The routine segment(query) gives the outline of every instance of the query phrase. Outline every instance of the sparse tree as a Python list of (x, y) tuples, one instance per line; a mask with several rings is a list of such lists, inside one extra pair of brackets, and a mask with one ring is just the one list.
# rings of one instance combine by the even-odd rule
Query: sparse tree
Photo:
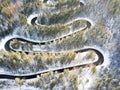
[(21, 86), (24, 82), (24, 79), (16, 78), (15, 77), (15, 81), (20, 85), (20, 90), (22, 90), (21, 87)]

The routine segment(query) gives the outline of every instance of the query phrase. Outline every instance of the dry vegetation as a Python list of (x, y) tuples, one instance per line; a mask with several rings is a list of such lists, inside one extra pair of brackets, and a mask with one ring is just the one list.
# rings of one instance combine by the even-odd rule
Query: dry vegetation
[(15, 14), (15, 12), (19, 9), (17, 8), (21, 8), (23, 5), (24, 4), (20, 1), (19, 0), (15, 3), (10, 3), (9, 0), (5, 0), (3, 3), (1, 3), (0, 7), (1, 5), (2, 9), (1, 12), (6, 15), (12, 17), (10, 16)]
[[(72, 17), (76, 17), (77, 15), (75, 14), (82, 14), (83, 16), (83, 12), (87, 17), (87, 13), (82, 11), (86, 9), (86, 8), (93, 7), (95, 3), (93, 2), (89, 5), (84, 8), (82, 8), (79, 4), (79, 0), (59, 0), (59, 2), (55, 2), (55, 4), (51, 4), (51, 5), (41, 2), (38, 0), (30, 0), (32, 1), (27, 0), (23, 1), (17, 0), (17, 2), (13, 3), (8, 0), (2, 0), (0, 4), (0, 40), (3, 36), (1, 35), (6, 35), (6, 33), (10, 33), (12, 29), (13, 30), (18, 27), (20, 28), (17, 33), (19, 36), (22, 33), (23, 36), (31, 38), (31, 39), (44, 40), (52, 39), (62, 35), (70, 32), (71, 31), (79, 30), (80, 28), (85, 26), (87, 22), (83, 20), (78, 21), (80, 20), (74, 22), (67, 25), (65, 23), (69, 21)], [(37, 72), (39, 71), (48, 69), (52, 67), (52, 68), (69, 65), (75, 60), (76, 53), (72, 51), (68, 51), (58, 55), (58, 54), (35, 53), (31, 52), (32, 53), (27, 54), (24, 52), (12, 52), (14, 51), (9, 52), (1, 50), (0, 53), (0, 68), (4, 68), (4, 70), (12, 73), (25, 74), (23, 73)], [(93, 27), (77, 33), (75, 33), (67, 37), (60, 39), (62, 40), (59, 39), (52, 43), (53, 42), (47, 42), (45, 45), (45, 49), (48, 50), (52, 50), (54, 46), (54, 48), (57, 50), (55, 51), (74, 49), (82, 48), (83, 46), (87, 46), (95, 44), (97, 46), (108, 49), (108, 44), (115, 35), (105, 26), (98, 22)], [(84, 83), (89, 83), (89, 79), (86, 79), (86, 82), (82, 82), (85, 81), (83, 77), (86, 72), (83, 75), (84, 69), (82, 68), (76, 69), (76, 68), (72, 71), (66, 70), (65, 69), (63, 73), (51, 72), (50, 72), (40, 75), (37, 76), (37, 80), (31, 80), (26, 84), (29, 86), (34, 86), (43, 90), (48, 90), (48, 89), (52, 90), (56, 89), (56, 90), (60, 89), (61, 90), (75, 90), (84, 89)], [(99, 76), (97, 75), (101, 74), (97, 72), (96, 66), (91, 65), (90, 70), (92, 74), (91, 77), (94, 76), (94, 87), (92, 87), (88, 90), (120, 90), (120, 79), (119, 77), (120, 71), (119, 69), (111, 71), (110, 71), (106, 74)], [(37, 9), (43, 10), (44, 14), (40, 15), (39, 17), (44, 21), (46, 17), (50, 20), (48, 26), (39, 26), (35, 25), (31, 26), (27, 25), (26, 18), (26, 16), (30, 15), (33, 11), (40, 11)], [(107, 0), (109, 1), (102, 0), (98, 0), (106, 3), (106, 7), (103, 7), (108, 10), (107, 14), (111, 16), (111, 15), (116, 16), (120, 16), (120, 0)], [(21, 46), (23, 50), (32, 50), (33, 48), (33, 44), (25, 42), (24, 43), (17, 40), (13, 40), (15, 41), (12, 41), (12, 47), (16, 49), (20, 48)], [(94, 53), (92, 52), (91, 52), (86, 55), (85, 60), (94, 59), (95, 57)], [(21, 87), (26, 81), (22, 79), (16, 78), (15, 81), (20, 85), (20, 89)], [(50, 11), (46, 8), (50, 7), (56, 7)], [(5, 83), (1, 81), (0, 84), (6, 85), (5, 84)], [(104, 72), (102, 69), (100, 73)], [(77, 72), (73, 73), (75, 69), (76, 71)], [(37, 45), (41, 47), (43, 45)], [(80, 89), (79, 86), (83, 86)], [(18, 15), (18, 18), (14, 18), (17, 17)], [(114, 45), (113, 48), (115, 48)]]

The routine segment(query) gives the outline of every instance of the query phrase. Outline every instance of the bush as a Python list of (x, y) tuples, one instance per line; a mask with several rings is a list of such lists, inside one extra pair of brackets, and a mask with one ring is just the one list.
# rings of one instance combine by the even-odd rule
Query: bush
[(112, 3), (109, 8), (109, 12), (113, 14), (117, 14), (115, 13), (120, 14), (119, 10), (120, 10), (119, 6), (120, 8), (120, 0), (112, 0), (109, 2), (113, 2)]
[(20, 24), (24, 24), (22, 25), (27, 24), (27, 21), (25, 15), (21, 13), (19, 13), (19, 16)]
[(55, 87), (56, 81), (55, 79), (54, 79), (50, 81), (50, 89), (53, 89), (54, 85)]
[(72, 88), (72, 90), (78, 90), (78, 76), (75, 74), (70, 74), (69, 78), (70, 84), (70, 85)]
[[(70, 7), (79, 5), (80, 1), (78, 0), (59, 0), (59, 2), (54, 6), (58, 9), (61, 9), (63, 7), (65, 7), (69, 8)], [(61, 7), (61, 6), (62, 6), (62, 7)]]

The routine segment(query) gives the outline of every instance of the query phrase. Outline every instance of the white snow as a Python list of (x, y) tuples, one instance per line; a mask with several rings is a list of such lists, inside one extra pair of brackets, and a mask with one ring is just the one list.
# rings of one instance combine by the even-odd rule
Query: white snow
[(32, 14), (28, 17), (27, 18), (27, 22), (30, 26), (31, 24), (31, 20), (34, 18), (39, 16), (39, 14)]
[[(110, 63), (109, 54), (107, 51), (104, 51), (99, 48), (95, 46), (91, 46), (93, 47), (89, 46), (88, 47), (86, 46), (82, 49), (87, 48), (94, 48), (100, 51), (104, 56), (104, 61), (102, 65), (97, 66), (97, 70), (100, 71), (100, 68), (103, 67), (108, 67)], [(37, 41), (30, 39), (20, 36), (16, 35), (10, 35), (8, 36), (7, 36), (3, 39), (0, 41), (0, 50), (3, 50), (1, 49), (5, 50), (4, 46), (7, 41), (12, 38), (16, 37), (23, 38), (30, 41), (37, 42), (47, 42), (51, 41), (52, 40), (45, 41)], [(92, 77), (91, 73), (87, 71), (83, 72), (86, 73), (81, 77), (84, 79), (89, 79), (89, 82), (87, 83), (86, 84), (84, 80), (83, 84), (86, 86), (84, 86), (85, 88), (83, 89), (88, 90), (90, 89), (88, 88), (92, 85), (94, 78), (95, 77)], [(94, 25), (93, 21), (88, 18), (81, 17), (83, 18), (77, 18), (66, 23), (67, 24), (69, 24), (77, 20), (86, 20), (90, 22), (93, 27)], [(63, 35), (54, 39), (51, 39), (53, 40), (67, 36), (80, 31), (84, 29), (85, 28), (87, 28), (85, 27), (87, 26), (83, 27), (79, 30), (78, 30), (71, 32), (67, 33), (69, 34)], [(39, 16), (39, 14), (32, 14), (28, 17), (27, 18), (27, 22), (30, 26), (31, 24), (31, 20), (34, 18)], [(41, 71), (36, 73), (24, 74), (25, 75), (30, 75), (39, 73), (43, 73), (51, 70), (51, 71), (61, 68), (66, 68), (64, 67), (60, 67), (58, 68), (51, 68), (48, 70)], [(29, 90), (38, 90), (38, 89), (33, 87), (22, 85), (22, 90), (25, 90), (27, 88)], [(8, 73), (9, 72), (4, 71), (4, 69), (0, 69), (0, 74), (4, 74), (13, 75)], [(20, 90), (20, 87), (15, 86), (13, 87), (8, 89), (11, 90)], [(80, 90), (82, 86), (83, 87), (81, 83), (79, 86), (79, 88)], [(42, 24), (39, 24), (37, 20), (36, 19), (36, 24), (40, 25)], [(80, 0), (81, 2), (85, 4), (84, 0)], [(83, 56), (87, 55), (85, 54), (87, 53), (83, 53)], [(1, 90), (5, 90), (8, 88), (5, 88)], [(20, 75), (18, 74), (13, 74), (16, 75)], [(76, 66), (74, 65), (70, 65), (72, 66)], [(66, 66), (66, 67), (70, 67), (70, 66)], [(86, 62), (88, 63), (92, 62), (90, 61), (91, 62)], [(77, 55), (76, 58), (78, 58)], [(95, 62), (95, 61), (96, 60), (92, 61)], [(81, 63), (84, 64), (86, 63)], [(21, 76), (23, 76), (22, 74)]]

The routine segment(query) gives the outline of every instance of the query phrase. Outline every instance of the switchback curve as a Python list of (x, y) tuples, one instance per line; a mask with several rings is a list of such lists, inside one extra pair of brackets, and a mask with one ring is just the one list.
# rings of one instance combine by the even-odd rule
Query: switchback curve
[[(60, 73), (64, 71), (64, 69), (68, 69), (71, 70), (75, 68), (73, 67), (77, 68), (82, 67), (87, 67), (91, 66), (91, 64), (96, 66), (102, 64), (104, 61), (104, 57), (102, 53), (98, 50), (93, 48), (86, 48), (84, 49), (74, 50), (75, 53), (80, 53), (90, 51), (92, 50), (93, 51), (97, 54), (98, 58), (98, 60), (97, 61), (85, 64), (83, 64), (71, 66), (60, 68), (49, 70), (39, 72), (34, 74), (24, 75), (14, 75), (4, 74), (0, 74), (0, 79), (13, 79), (17, 78), (24, 79), (30, 79), (38, 77), (37, 76), (37, 75), (41, 75), (41, 74), (49, 72), (50, 71), (54, 71), (52, 72), (58, 71), (56, 72)], [(18, 37), (14, 38), (16, 37), (9, 39), (5, 44), (5, 50), (10, 51), (15, 51), (16, 52), (16, 50), (14, 50), (14, 49), (10, 47), (10, 43), (13, 39), (17, 39), (18, 40), (23, 41), (37, 45), (36, 44), (46, 45), (44, 44), (48, 42), (36, 42), (31, 40), (27, 40), (27, 39), (20, 37), (22, 38)], [(87, 25), (88, 26), (83, 29), (84, 30), (91, 27), (91, 23), (89, 21), (87, 24)], [(46, 52), (46, 53), (50, 54), (48, 53), (52, 54), (54, 52)], [(51, 39), (50, 42), (53, 42)], [(26, 53), (30, 53), (28, 52), (26, 51)], [(66, 35), (65, 37), (67, 37)], [(55, 51), (54, 53), (56, 53)], [(59, 54), (58, 52), (57, 54)]]
[[(104, 61), (104, 57), (102, 53), (98, 50), (93, 48), (83, 48), (85, 49), (74, 50), (75, 53), (80, 53), (90, 51), (92, 50), (93, 51), (97, 54), (98, 58), (98, 60), (90, 63), (83, 64), (71, 66), (60, 68), (49, 70), (47, 70), (39, 72), (33, 74), (25, 75), (16, 75), (4, 74), (0, 74), (0, 79), (13, 79), (17, 78), (24, 79), (30, 79), (38, 77), (36, 76), (38, 75), (42, 75), (40, 74), (46, 73), (50, 71), (54, 71), (52, 72), (58, 71), (56, 72), (60, 73), (64, 71), (64, 69), (69, 69), (70, 70), (74, 69), (75, 66), (75, 68), (84, 67), (82, 68), (91, 66), (91, 64), (97, 66), (97, 65), (101, 65)], [(18, 40), (23, 41), (37, 45), (36, 44), (46, 45), (44, 44), (47, 43), (49, 41), (44, 42), (37, 42), (30, 40), (20, 37), (15, 37), (10, 39), (5, 43), (5, 50), (8, 51), (15, 51), (16, 52), (16, 50), (14, 50), (14, 49), (10, 47), (10, 43), (13, 39), (17, 39)], [(84, 28), (80, 31), (86, 30), (86, 29), (91, 27), (92, 26), (91, 22), (87, 21), (87, 27)], [(33, 17), (32, 21), (31, 19), (31, 24), (35, 25), (37, 23), (35, 22), (37, 19), (37, 17)], [(46, 52), (46, 53), (50, 54), (48, 53), (52, 54), (52, 52)], [(85, 5), (81, 2), (80, 3), (81, 5)], [(53, 40), (48, 40), (50, 41), (49, 42), (53, 42)], [(63, 36), (65, 37), (61, 37), (64, 38), (68, 36)], [(30, 53), (28, 52), (26, 51), (26, 53)], [(56, 40), (57, 40), (57, 39), (53, 39)], [(57, 38), (59, 39), (61, 38)], [(56, 53), (55, 51), (54, 53)], [(57, 54), (59, 54), (58, 52)]]

